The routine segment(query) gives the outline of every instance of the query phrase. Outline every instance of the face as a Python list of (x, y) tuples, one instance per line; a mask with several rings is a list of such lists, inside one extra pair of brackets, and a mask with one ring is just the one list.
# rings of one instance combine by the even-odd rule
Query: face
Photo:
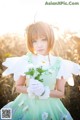
[(42, 38), (39, 38), (36, 40), (31, 41), (33, 42), (33, 47), (37, 54), (46, 55), (48, 54), (48, 40), (44, 37), (40, 37)]

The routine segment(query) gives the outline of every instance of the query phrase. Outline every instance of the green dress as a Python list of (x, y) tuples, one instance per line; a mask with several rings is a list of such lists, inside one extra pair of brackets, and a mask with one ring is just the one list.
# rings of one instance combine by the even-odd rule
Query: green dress
[[(18, 79), (20, 75), (24, 75), (24, 74), (28, 69), (29, 64), (33, 64), (35, 66), (41, 64), (45, 65), (46, 71), (43, 75), (42, 73), (43, 82), (44, 86), (49, 86), (50, 90), (53, 90), (55, 88), (56, 80), (62, 76), (65, 78), (67, 78), (72, 74), (71, 71), (74, 73), (75, 74), (77, 74), (79, 72), (78, 68), (80, 68), (80, 66), (75, 63), (71, 62), (72, 61), (63, 60), (62, 58), (58, 57), (56, 57), (50, 54), (49, 56), (50, 58), (50, 63), (49, 65), (48, 56), (36, 55), (38, 56), (31, 54), (33, 53), (28, 53), (28, 54), (21, 57), (8, 58), (3, 64), (4, 65), (8, 67), (8, 69), (2, 74), (7, 75), (13, 73), (14, 73), (14, 79), (16, 80)], [(12, 110), (12, 116), (11, 120), (73, 120), (69, 112), (65, 107), (59, 98), (53, 98), (49, 97), (48, 99), (40, 99), (36, 96), (37, 97), (31, 97), (26, 94), (21, 93), (19, 96), (17, 96), (15, 100), (9, 103), (2, 108), (11, 108)], [(67, 62), (67, 65), (71, 65), (73, 70), (73, 66), (76, 67), (77, 73), (76, 72), (76, 71), (69, 69), (70, 68), (65, 68), (64, 64), (66, 64)], [(29, 78), (27, 81), (27, 87), (29, 84)], [(66, 73), (64, 75), (64, 72), (69, 72), (68, 74)], [(67, 69), (71, 70), (70, 71), (67, 71)], [(10, 63), (12, 62), (13, 64)], [(63, 63), (63, 68), (62, 66)]]

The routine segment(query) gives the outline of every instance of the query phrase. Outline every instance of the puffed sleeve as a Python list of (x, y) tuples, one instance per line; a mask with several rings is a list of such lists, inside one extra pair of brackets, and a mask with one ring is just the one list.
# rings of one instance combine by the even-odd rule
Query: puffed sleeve
[(15, 81), (19, 79), (20, 75), (26, 76), (25, 75), (24, 73), (27, 71), (28, 67), (28, 56), (26, 55), (24, 55), (20, 57), (14, 57), (8, 58), (1, 64), (6, 67), (8, 68), (2, 73), (2, 76), (6, 76), (12, 74), (14, 75), (14, 79)]
[(73, 75), (80, 75), (80, 65), (71, 61), (63, 59), (62, 60), (61, 64), (57, 77), (57, 79), (60, 79), (62, 77), (67, 81), (69, 85), (73, 86), (74, 84)]

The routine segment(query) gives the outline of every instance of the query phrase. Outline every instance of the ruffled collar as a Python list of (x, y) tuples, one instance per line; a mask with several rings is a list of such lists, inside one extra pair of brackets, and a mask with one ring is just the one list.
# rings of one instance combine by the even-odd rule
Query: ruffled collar
[(29, 53), (29, 61), (31, 61), (34, 65), (43, 63), (47, 65), (53, 65), (55, 63), (56, 57), (50, 53), (47, 55), (35, 54)]
[(49, 54), (45, 55), (37, 54), (38, 57), (45, 59), (47, 59), (52, 56), (50, 52)]
[(39, 61), (46, 64), (47, 65), (51, 65), (52, 54), (51, 56), (50, 52), (48, 55), (43, 55), (37, 54), (38, 60)]

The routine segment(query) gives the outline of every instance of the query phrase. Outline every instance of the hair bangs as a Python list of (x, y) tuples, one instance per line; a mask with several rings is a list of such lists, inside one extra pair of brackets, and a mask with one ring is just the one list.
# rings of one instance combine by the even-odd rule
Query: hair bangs
[(31, 35), (32, 37), (31, 36), (32, 40), (38, 40), (36, 39), (41, 38), (46, 37), (47, 39), (46, 30), (45, 31), (44, 27), (37, 25), (35, 25)]

